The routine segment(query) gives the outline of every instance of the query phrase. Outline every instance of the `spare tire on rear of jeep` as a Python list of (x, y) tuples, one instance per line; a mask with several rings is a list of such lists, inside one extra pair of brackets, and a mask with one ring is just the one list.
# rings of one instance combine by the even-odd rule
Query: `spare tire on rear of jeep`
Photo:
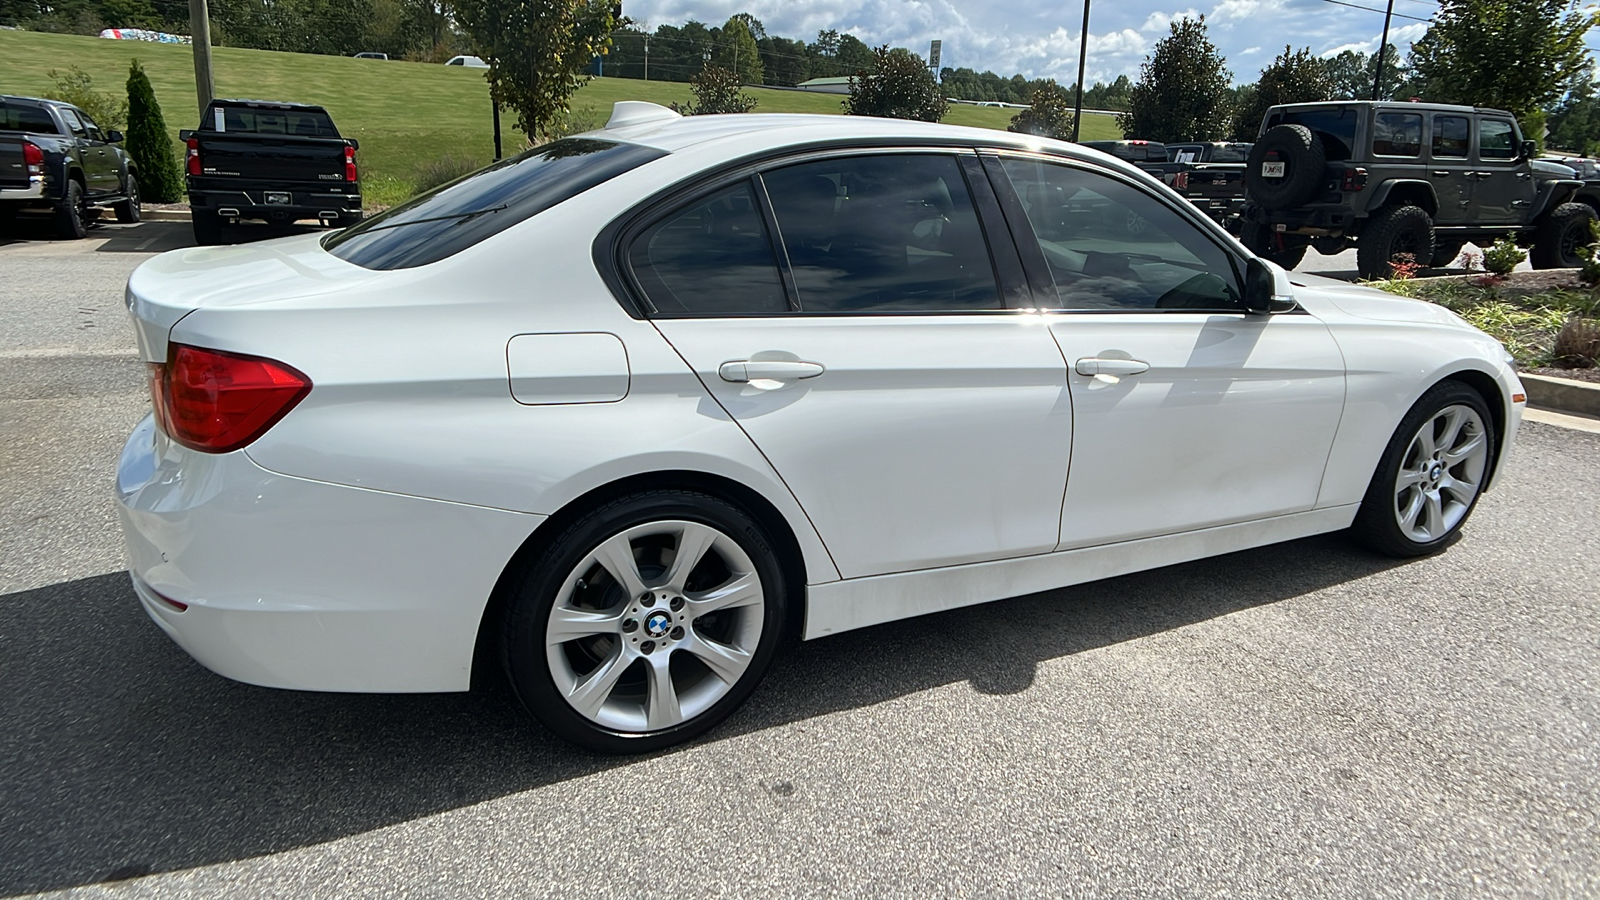
[(1293, 208), (1314, 198), (1322, 185), (1326, 162), (1326, 152), (1320, 138), (1305, 126), (1286, 124), (1271, 127), (1257, 140), (1249, 155), (1244, 177), (1249, 199), (1268, 211)]

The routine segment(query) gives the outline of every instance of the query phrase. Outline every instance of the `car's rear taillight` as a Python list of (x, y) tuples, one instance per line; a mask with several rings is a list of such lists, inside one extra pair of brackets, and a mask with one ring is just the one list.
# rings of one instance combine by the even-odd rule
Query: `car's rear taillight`
[(345, 180), (351, 183), (355, 183), (358, 179), (358, 174), (356, 165), (354, 160), (355, 148), (347, 146), (344, 149)]
[(31, 176), (43, 174), (44, 155), (42, 149), (33, 143), (24, 141), (22, 145), (22, 150), (26, 173)]
[(201, 166), (199, 152), (198, 139), (194, 138), (190, 138), (187, 142), (187, 151), (186, 158), (187, 174), (195, 176), (201, 175)]
[(1344, 192), (1356, 192), (1364, 189), (1368, 180), (1368, 171), (1364, 168), (1357, 167), (1344, 169), (1341, 187)]
[(1189, 186), (1190, 179), (1188, 172), (1180, 172), (1175, 175), (1174, 182), (1174, 187), (1179, 190), (1186, 190)]
[(244, 447), (263, 435), (309, 393), (313, 385), (307, 376), (284, 364), (269, 359), (173, 344), (167, 364), (151, 364), (151, 391), (156, 420), (165, 433), (182, 445), (202, 452), (223, 453)]

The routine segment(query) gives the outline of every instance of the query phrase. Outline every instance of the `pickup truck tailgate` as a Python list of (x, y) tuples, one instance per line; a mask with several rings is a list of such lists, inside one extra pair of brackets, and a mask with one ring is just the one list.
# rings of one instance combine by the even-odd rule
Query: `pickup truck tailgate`
[(29, 180), (22, 149), (23, 140), (19, 136), (0, 133), (0, 188), (16, 188), (29, 186)]
[(215, 132), (198, 132), (201, 176), (208, 178), (235, 178), (277, 182), (338, 183), (344, 181), (345, 143), (339, 139), (282, 137), (266, 138), (256, 134), (238, 138)]

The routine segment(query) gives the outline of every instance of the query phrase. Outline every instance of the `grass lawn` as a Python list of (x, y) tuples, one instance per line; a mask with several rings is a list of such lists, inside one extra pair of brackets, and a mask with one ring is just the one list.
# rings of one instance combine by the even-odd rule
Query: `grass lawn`
[[(407, 195), (419, 167), (446, 155), (487, 163), (493, 156), (492, 122), (484, 71), (431, 64), (371, 60), (218, 47), (212, 53), (217, 96), (316, 103), (327, 107), (343, 134), (358, 138), (368, 203), (393, 203)], [(137, 57), (148, 73), (172, 134), (197, 124), (192, 53), (190, 47), (18, 31), (0, 31), (0, 93), (38, 95), (54, 87), (49, 71), (75, 65), (92, 75), (97, 90), (123, 93), (130, 59)], [(691, 100), (688, 84), (603, 78), (593, 80), (574, 97), (574, 120), (602, 124), (617, 100), (642, 100), (665, 104)], [(759, 111), (840, 114), (841, 96), (752, 88)], [(952, 105), (946, 123), (1004, 129), (1013, 110)], [(1086, 116), (1082, 132), (1085, 140), (1121, 137), (1110, 116)], [(507, 152), (522, 145), (523, 137), (503, 118)]]

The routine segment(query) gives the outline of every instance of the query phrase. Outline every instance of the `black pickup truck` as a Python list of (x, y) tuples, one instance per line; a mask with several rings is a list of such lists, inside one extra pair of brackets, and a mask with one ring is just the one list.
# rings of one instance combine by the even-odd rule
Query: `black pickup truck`
[(133, 223), (141, 219), (136, 165), (118, 145), (124, 138), (118, 131), (103, 131), (83, 110), (64, 102), (34, 98), (0, 95), (0, 218), (9, 219), (22, 212), (47, 212), (58, 236), (71, 239), (84, 237), (93, 206), (111, 206), (120, 222)]
[(358, 141), (341, 136), (328, 113), (320, 106), (253, 100), (215, 100), (206, 109), (199, 129), (180, 131), (180, 138), (187, 146), (187, 185), (196, 242), (205, 245), (223, 243), (223, 225), (246, 219), (281, 224), (313, 219), (325, 227), (344, 227), (361, 220), (362, 202), (355, 156)]
[(1170, 144), (1141, 140), (1084, 141), (1083, 146), (1098, 150), (1129, 162), (1167, 184), (1214, 220), (1234, 230), (1244, 203), (1243, 174), (1250, 145), (1209, 142)]

